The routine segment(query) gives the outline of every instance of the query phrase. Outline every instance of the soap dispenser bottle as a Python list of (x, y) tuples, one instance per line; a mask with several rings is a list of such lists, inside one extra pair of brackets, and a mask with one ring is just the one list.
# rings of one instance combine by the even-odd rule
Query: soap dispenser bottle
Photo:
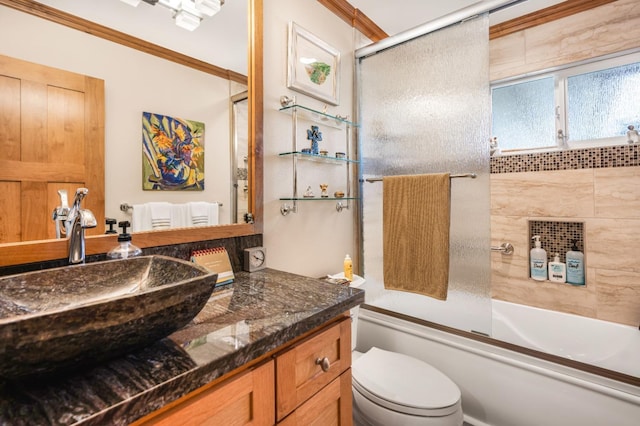
[(571, 250), (566, 253), (567, 281), (568, 283), (576, 285), (585, 285), (584, 268), (584, 254), (580, 252), (577, 246), (577, 239), (572, 239), (572, 246)]
[(560, 262), (559, 253), (554, 253), (554, 260), (548, 264), (548, 275), (549, 281), (562, 283), (566, 283), (566, 266), (564, 263)]
[(142, 250), (136, 246), (131, 243), (131, 235), (127, 233), (127, 229), (130, 225), (130, 222), (126, 221), (122, 221), (117, 224), (122, 228), (122, 233), (118, 235), (118, 245), (107, 253), (107, 259), (125, 259), (131, 257), (138, 256), (142, 254)]
[(548, 276), (547, 265), (547, 255), (546, 250), (542, 249), (541, 246), (540, 236), (537, 235), (532, 237), (535, 247), (530, 250), (530, 274), (532, 279), (540, 281), (546, 281)]

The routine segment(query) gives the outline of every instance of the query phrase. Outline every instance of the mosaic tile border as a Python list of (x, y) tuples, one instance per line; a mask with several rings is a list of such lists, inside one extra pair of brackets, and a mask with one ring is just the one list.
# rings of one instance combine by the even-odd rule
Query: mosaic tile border
[(501, 173), (510, 173), (540, 171), (570, 170), (599, 168), (640, 166), (640, 145), (620, 145), (604, 147), (560, 151), (510, 155), (503, 155), (490, 158), (490, 173), (494, 174)]

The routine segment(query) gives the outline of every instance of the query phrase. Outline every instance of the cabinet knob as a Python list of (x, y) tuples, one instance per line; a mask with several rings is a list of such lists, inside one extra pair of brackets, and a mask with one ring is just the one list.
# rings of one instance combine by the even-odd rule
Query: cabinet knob
[(330, 367), (330, 362), (328, 358), (326, 357), (322, 358), (319, 358), (315, 360), (316, 365), (320, 365), (323, 372), (325, 372), (329, 371)]

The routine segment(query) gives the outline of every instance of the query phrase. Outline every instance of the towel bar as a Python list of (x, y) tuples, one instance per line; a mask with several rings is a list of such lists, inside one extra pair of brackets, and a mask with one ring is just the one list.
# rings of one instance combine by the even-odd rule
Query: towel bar
[(499, 246), (491, 246), (491, 251), (496, 251), (500, 252), (505, 255), (510, 255), (514, 252), (514, 248), (512, 244), (508, 243), (503, 243)]
[[(133, 210), (133, 206), (127, 203), (123, 203), (121, 204), (120, 205), (120, 209), (122, 212), (126, 212), (129, 210)], [(223, 207), (223, 203), (219, 202), (217, 202), (217, 203), (219, 207)]]
[[(464, 174), (452, 174), (451, 173), (450, 178), (472, 178), (474, 179), (478, 176), (474, 173), (466, 173)], [(384, 179), (382, 178), (367, 178), (366, 181), (370, 183), (382, 181)]]

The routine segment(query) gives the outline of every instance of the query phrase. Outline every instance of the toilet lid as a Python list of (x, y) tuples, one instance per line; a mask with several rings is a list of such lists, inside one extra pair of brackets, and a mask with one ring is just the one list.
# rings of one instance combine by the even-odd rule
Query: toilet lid
[(376, 403), (391, 409), (409, 414), (424, 415), (446, 415), (458, 410), (461, 394), (457, 385), (441, 372), (427, 363), (409, 356), (373, 347), (354, 362), (352, 366), (353, 383), (355, 388), (362, 394)]

